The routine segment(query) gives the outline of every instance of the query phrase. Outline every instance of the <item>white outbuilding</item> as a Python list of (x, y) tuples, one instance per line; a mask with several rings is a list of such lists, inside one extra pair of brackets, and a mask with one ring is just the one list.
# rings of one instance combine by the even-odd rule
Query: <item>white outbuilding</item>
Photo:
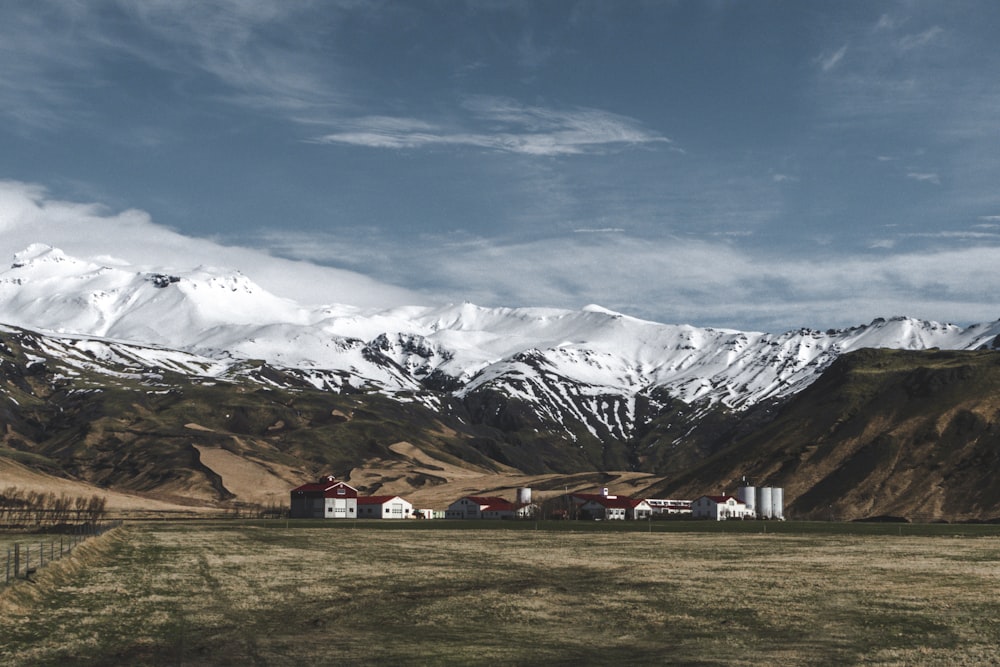
[(726, 495), (705, 495), (693, 501), (691, 508), (692, 518), (698, 518), (709, 519), (718, 521), (732, 519), (754, 518), (753, 511), (749, 509), (745, 503), (732, 496)]
[(398, 496), (369, 496), (357, 498), (358, 518), (391, 519), (404, 519), (413, 517), (413, 504)]

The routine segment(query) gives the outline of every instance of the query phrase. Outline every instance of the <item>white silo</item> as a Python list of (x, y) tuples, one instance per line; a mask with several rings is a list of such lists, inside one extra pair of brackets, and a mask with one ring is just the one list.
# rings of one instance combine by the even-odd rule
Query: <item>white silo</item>
[(518, 488), (516, 492), (517, 504), (522, 505), (527, 505), (531, 504), (531, 488), (527, 487)]
[(737, 488), (737, 500), (744, 503), (752, 514), (752, 515), (756, 516), (756, 489), (752, 486), (742, 486)]
[(783, 487), (773, 487), (771, 491), (772, 502), (772, 515), (774, 519), (784, 520), (783, 511)]
[(757, 503), (756, 505), (758, 518), (769, 519), (773, 517), (772, 500), (772, 487), (761, 487), (757, 489)]

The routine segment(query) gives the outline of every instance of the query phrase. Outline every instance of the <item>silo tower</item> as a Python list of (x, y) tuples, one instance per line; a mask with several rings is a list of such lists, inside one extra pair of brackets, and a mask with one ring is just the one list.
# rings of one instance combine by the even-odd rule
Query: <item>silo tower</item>
[(757, 490), (757, 514), (758, 518), (768, 519), (773, 518), (773, 496), (771, 487), (759, 487)]
[(776, 519), (784, 520), (783, 511), (783, 487), (773, 487), (771, 493), (772, 516)]

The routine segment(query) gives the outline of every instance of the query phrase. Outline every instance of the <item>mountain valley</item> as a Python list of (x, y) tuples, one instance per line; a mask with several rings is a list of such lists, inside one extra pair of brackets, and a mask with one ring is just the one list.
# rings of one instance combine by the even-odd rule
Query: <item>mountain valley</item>
[(370, 311), (339, 305), (307, 307), (266, 293), (241, 274), (202, 267), (192, 271), (134, 270), (79, 261), (47, 246), (31, 246), (0, 277), (0, 454), (5, 480), (16, 469), (185, 508), (287, 502), (287, 489), (330, 471), (368, 492), (406, 493), (417, 502), (440, 503), (458, 495), (533, 486), (542, 493), (610, 487), (622, 493), (683, 497), (734, 490), (740, 477), (785, 487), (788, 516), (853, 519), (889, 515), (930, 520), (986, 520), (1000, 516), (996, 483), (1000, 384), (997, 348), (1000, 321), (963, 327), (899, 317), (845, 329), (768, 334), (657, 324), (591, 306), (581, 310), (482, 308), (469, 304)]

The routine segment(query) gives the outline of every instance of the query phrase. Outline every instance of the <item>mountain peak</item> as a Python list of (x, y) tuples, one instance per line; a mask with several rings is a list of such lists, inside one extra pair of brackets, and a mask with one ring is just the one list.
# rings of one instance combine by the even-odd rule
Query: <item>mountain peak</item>
[(78, 261), (69, 257), (61, 250), (45, 244), (39, 243), (33, 243), (23, 250), (14, 254), (13, 260), (11, 268), (21, 268), (33, 264), (48, 262), (55, 263), (74, 262)]

